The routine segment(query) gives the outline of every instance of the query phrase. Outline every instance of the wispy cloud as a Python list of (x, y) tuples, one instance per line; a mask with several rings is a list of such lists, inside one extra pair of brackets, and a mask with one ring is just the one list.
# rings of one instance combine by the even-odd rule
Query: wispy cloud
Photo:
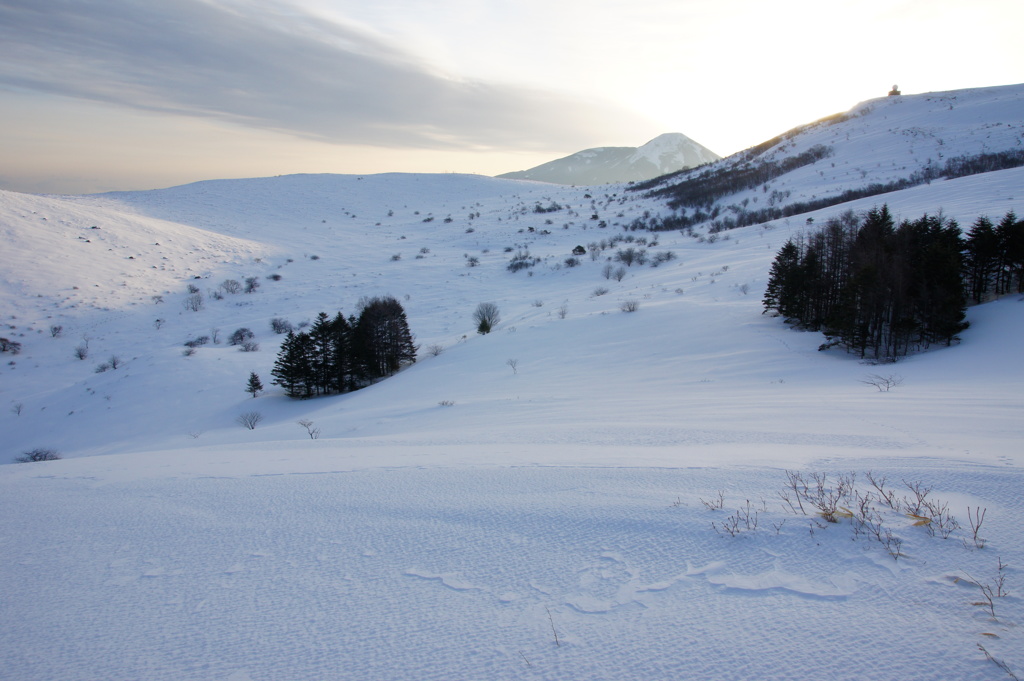
[(218, 119), (330, 142), (396, 147), (445, 148), (572, 148), (585, 146), (629, 125), (642, 125), (639, 116), (611, 104), (586, 101), (566, 95), (503, 84), (464, 81), (439, 72), (401, 48), (367, 32), (327, 20), (280, 3), (228, 4), (214, 0), (183, 0), (144, 2), (133, 0), (0, 0), (0, 84), (19, 89), (51, 93), (149, 110)]

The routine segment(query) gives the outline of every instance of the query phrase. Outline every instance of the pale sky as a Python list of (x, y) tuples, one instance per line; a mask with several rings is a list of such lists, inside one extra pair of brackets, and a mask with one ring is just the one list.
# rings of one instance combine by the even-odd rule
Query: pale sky
[(592, 146), (638, 146), (664, 132), (681, 132), (725, 156), (803, 124), (885, 94), (895, 82), (906, 94), (1024, 82), (1024, 2), (1013, 0), (391, 0), (0, 0), (0, 190), (69, 193), (157, 188), (207, 179), (299, 173), (466, 172), (490, 175), (524, 169)]

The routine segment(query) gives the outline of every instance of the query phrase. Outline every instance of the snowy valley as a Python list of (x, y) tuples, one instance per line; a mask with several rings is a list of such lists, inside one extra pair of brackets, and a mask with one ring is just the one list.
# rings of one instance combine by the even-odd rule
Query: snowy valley
[[(1015, 293), (970, 308), (961, 342), (883, 365), (869, 364), (761, 312), (769, 268), (782, 244), (847, 210), (863, 212), (884, 203), (898, 220), (940, 212), (966, 229), (980, 216), (1024, 215), (1024, 165), (948, 179), (936, 171), (908, 187), (728, 229), (722, 220), (895, 182), (957, 158), (1019, 153), (1024, 142), (1024, 85), (878, 99), (831, 120), (803, 126), (759, 148), (650, 184), (577, 187), (465, 175), (307, 175), (208, 181), (160, 190), (80, 196), (41, 196), (0, 192), (0, 335), (21, 345), (19, 354), (0, 354), (0, 548), (0, 677), (14, 679), (207, 679), (220, 681), (326, 679), (1001, 679), (1024, 676), (1024, 537), (1020, 530), (1024, 427), (1023, 298)], [(270, 328), (274, 318), (299, 326), (321, 313), (357, 314), (361, 299), (387, 295), (401, 301), (420, 350), (417, 361), (391, 377), (355, 392), (306, 400), (289, 399), (270, 379), (282, 335)], [(754, 186), (736, 188), (699, 207), (708, 219), (664, 232), (629, 228), (679, 217), (663, 187), (764, 162), (785, 170)], [(494, 302), (502, 315), (491, 334), (478, 335), (471, 315), (480, 302)], [(61, 460), (8, 465), (16, 456), (40, 447), (60, 452)], [(253, 330), (257, 347), (246, 353), (226, 341), (239, 327)], [(627, 247), (644, 251), (647, 261), (627, 265), (614, 256)], [(255, 398), (244, 390), (253, 371), (267, 388)], [(254, 411), (261, 417), (251, 430), (237, 420)], [(785, 162), (822, 148), (813, 163)], [(227, 281), (256, 283), (231, 293)]]

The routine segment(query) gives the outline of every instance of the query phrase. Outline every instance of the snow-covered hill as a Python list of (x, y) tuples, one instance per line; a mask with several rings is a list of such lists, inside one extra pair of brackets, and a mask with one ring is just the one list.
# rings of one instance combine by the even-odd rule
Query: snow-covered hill
[(603, 147), (588, 149), (548, 162), (527, 170), (506, 173), (497, 177), (508, 179), (530, 180), (565, 185), (597, 185), (647, 180), (655, 177), (687, 168), (691, 168), (720, 159), (718, 155), (681, 133), (665, 133), (639, 147)]
[(764, 222), (827, 205), (836, 205), (852, 195), (875, 195), (883, 203), (885, 192), (966, 173), (966, 161), (997, 167), (996, 156), (1020, 165), (1024, 158), (1024, 85), (879, 98), (859, 104), (846, 113), (800, 127), (716, 163), (655, 180), (646, 187), (674, 204), (676, 217), (683, 216), (698, 225), (714, 219), (714, 229)]
[[(940, 211), (966, 225), (980, 215), (1024, 214), (1024, 167), (926, 184), (710, 235), (710, 223), (652, 234), (623, 227), (673, 213), (664, 200), (623, 186), (570, 187), (464, 175), (293, 176), (204, 182), (156, 191), (59, 198), (0, 192), (0, 335), (22, 344), (0, 367), (0, 458), (41, 447), (59, 450), (64, 460), (0, 467), (0, 678), (45, 679), (772, 679), (1007, 678), (986, 653), (1019, 674), (1024, 667), (1024, 602), (1020, 598), (1024, 368), (1018, 346), (1024, 327), (1020, 295), (970, 308), (962, 343), (873, 367), (760, 313), (770, 261), (786, 239), (845, 210), (864, 211), (885, 201), (898, 219)], [(760, 152), (786, 156), (828, 143), (833, 154), (721, 204), (790, 191), (792, 201), (909, 173), (946, 156), (1012, 148), (1020, 138), (1020, 86), (897, 98), (860, 105), (844, 122), (809, 126)], [(369, 389), (299, 402), (268, 384), (280, 339), (268, 322), (278, 316), (298, 325), (322, 311), (354, 313), (361, 297), (386, 294), (400, 299), (421, 349), (419, 362)], [(960, 522), (947, 535), (873, 499), (879, 534), (847, 517), (834, 524), (786, 507), (787, 469), (810, 475), (856, 472), (856, 491), (874, 494), (867, 471), (911, 503), (922, 483)], [(495, 302), (503, 317), (493, 334), (476, 335), (471, 312), (482, 301)], [(617, 249), (644, 248), (652, 260), (615, 275)], [(244, 353), (224, 340), (240, 326), (254, 330), (259, 350)], [(526, 251), (540, 262), (518, 273), (507, 271), (509, 259)], [(977, 607), (1001, 573), (1009, 594)], [(253, 370), (269, 389), (254, 400), (244, 389)], [(888, 393), (863, 382), (873, 374), (900, 380)], [(226, 293), (225, 280), (259, 282), (251, 293)], [(263, 416), (253, 431), (235, 421), (246, 411)], [(977, 538), (968, 511), (987, 510)], [(211, 340), (187, 354), (183, 343), (203, 336)]]

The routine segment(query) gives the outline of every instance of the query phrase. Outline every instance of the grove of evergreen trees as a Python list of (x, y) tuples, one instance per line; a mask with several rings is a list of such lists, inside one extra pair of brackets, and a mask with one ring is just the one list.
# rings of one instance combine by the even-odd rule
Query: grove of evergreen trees
[(283, 341), (272, 371), (273, 383), (282, 387), (289, 397), (303, 398), (355, 390), (396, 372), (404, 365), (416, 362), (416, 349), (404, 310), (395, 298), (388, 296), (374, 298), (364, 303), (358, 317), (345, 318), (339, 311), (333, 319), (322, 311), (308, 330), (297, 333), (291, 330)]
[(1011, 211), (996, 227), (986, 218), (978, 218), (965, 239), (955, 221), (931, 215), (895, 225), (886, 205), (860, 218), (849, 212), (828, 221), (823, 229), (812, 235), (789, 240), (778, 253), (771, 269), (763, 302), (766, 311), (773, 310), (800, 328), (823, 332), (828, 340), (821, 349), (838, 345), (867, 358), (891, 360), (936, 343), (951, 344), (968, 325), (965, 318), (968, 295), (975, 302), (1014, 290), (1024, 293), (1024, 224)]

